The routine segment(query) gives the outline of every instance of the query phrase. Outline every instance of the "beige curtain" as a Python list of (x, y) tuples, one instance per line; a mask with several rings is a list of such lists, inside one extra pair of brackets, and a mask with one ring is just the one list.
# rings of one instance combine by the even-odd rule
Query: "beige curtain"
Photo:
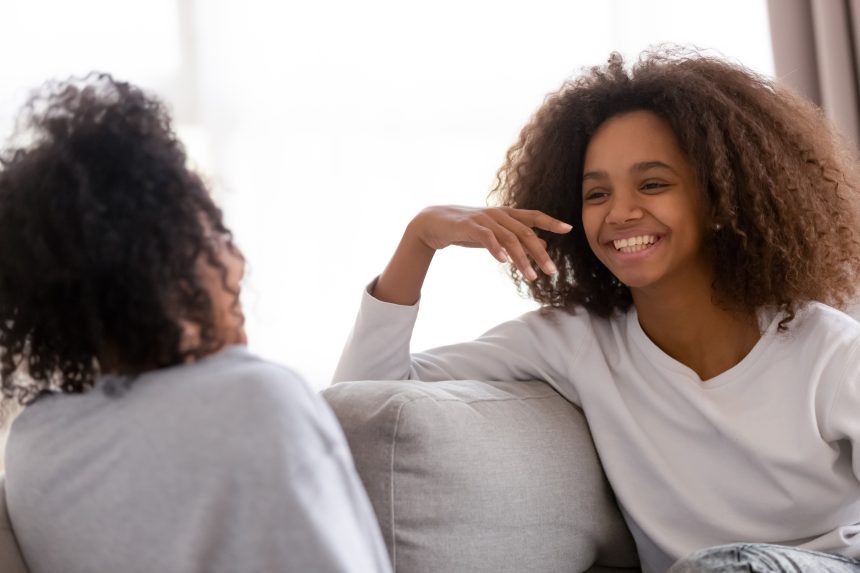
[(850, 141), (860, 147), (860, 0), (767, 0), (777, 80), (792, 87), (823, 108), (828, 116)]

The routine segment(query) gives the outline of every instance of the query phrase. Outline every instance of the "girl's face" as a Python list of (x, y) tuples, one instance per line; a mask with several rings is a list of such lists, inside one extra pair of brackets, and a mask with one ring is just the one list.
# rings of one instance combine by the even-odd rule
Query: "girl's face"
[(701, 247), (707, 207), (692, 167), (684, 156), (669, 125), (657, 115), (649, 111), (633, 111), (609, 119), (601, 125), (590, 140), (585, 156), (582, 187), (583, 199), (582, 221), (589, 245), (597, 257), (618, 279), (635, 293), (637, 289), (651, 289), (703, 272), (708, 274), (708, 265)]
[[(240, 251), (223, 237), (213, 237), (216, 254), (226, 270), (226, 276), (222, 274), (221, 270), (208, 263), (204, 255), (198, 260), (197, 268), (204, 287), (208, 290), (212, 303), (214, 328), (224, 345), (239, 344), (247, 344), (247, 339), (244, 327), (244, 316), (239, 299), (240, 290), (245, 268), (245, 261)], [(183, 350), (196, 347), (200, 340), (200, 325), (189, 321), (182, 321), (185, 332), (181, 346)]]
[(241, 282), (244, 277), (245, 267), (245, 260), (240, 251), (234, 246), (222, 241), (219, 244), (219, 252), (221, 259), (227, 270), (226, 281), (227, 290), (220, 274), (210, 272), (206, 275), (215, 313), (215, 323), (225, 340), (227, 344), (245, 344), (247, 340), (244, 325), (244, 316), (239, 299), (241, 288)]

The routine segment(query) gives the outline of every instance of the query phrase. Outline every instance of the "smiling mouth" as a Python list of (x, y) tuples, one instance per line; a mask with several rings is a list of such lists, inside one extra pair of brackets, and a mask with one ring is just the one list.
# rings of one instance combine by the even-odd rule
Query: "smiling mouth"
[(630, 237), (630, 238), (611, 241), (612, 245), (617, 252), (626, 253), (635, 253), (643, 251), (650, 248), (662, 239), (661, 237), (654, 235), (641, 235), (643, 236)]

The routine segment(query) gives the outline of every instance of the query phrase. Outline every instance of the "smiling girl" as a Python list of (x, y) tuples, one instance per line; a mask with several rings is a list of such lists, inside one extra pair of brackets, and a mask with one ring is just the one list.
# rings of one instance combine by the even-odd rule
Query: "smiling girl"
[[(544, 380), (585, 411), (604, 468), (637, 544), (643, 571), (782, 571), (787, 570), (860, 571), (860, 323), (838, 310), (851, 300), (860, 271), (857, 159), (813, 106), (747, 69), (695, 53), (662, 51), (646, 54), (628, 71), (617, 54), (549, 96), (508, 153), (494, 192), (501, 206), (486, 208), (430, 207), (411, 220), (390, 263), (368, 289), (334, 379), (420, 379)], [(435, 252), (452, 244), (484, 248), (510, 267), (516, 284), (524, 284), (543, 308), (499, 325), (476, 340), (410, 355), (409, 343), (424, 279)]]

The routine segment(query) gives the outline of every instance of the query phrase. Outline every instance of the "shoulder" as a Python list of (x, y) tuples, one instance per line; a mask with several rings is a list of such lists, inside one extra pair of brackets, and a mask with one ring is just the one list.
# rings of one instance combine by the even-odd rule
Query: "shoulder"
[(822, 435), (831, 440), (846, 438), (856, 439), (856, 414), (860, 399), (860, 322), (844, 312), (820, 303), (811, 303), (797, 316), (796, 345), (791, 355), (805, 362), (819, 379), (819, 399), (816, 403), (816, 408), (822, 422)]
[[(243, 348), (232, 349), (233, 356), (226, 356), (210, 367), (211, 375), (204, 378), (205, 392), (217, 399), (219, 408), (227, 409), (232, 415), (248, 426), (261, 426), (265, 429), (293, 432), (298, 432), (306, 426), (318, 424), (320, 416), (325, 407), (322, 400), (303, 377), (288, 367), (262, 358)], [(201, 392), (202, 386), (195, 389)]]
[[(849, 315), (825, 304), (813, 302), (800, 309), (786, 331), (777, 333), (773, 339), (780, 343), (772, 346), (774, 353), (774, 364), (791, 364), (795, 374), (802, 374), (804, 380), (819, 379), (819, 389), (826, 394), (828, 388), (834, 389), (846, 379), (855, 379), (860, 381), (860, 323)], [(779, 315), (773, 321), (770, 328), (775, 330)]]
[(194, 363), (151, 372), (138, 377), (126, 390), (110, 395), (98, 387), (82, 395), (51, 395), (24, 409), (11, 433), (9, 468), (29, 467), (34, 473), (44, 467), (76, 468), (106, 459), (121, 460), (117, 476), (158, 471), (170, 476), (179, 485), (234, 476), (238, 467), (245, 476), (291, 475), (345, 450), (345, 440), (330, 409), (305, 381), (290, 369), (260, 358), (245, 349), (232, 348)]
[(305, 405), (313, 400), (314, 394), (307, 383), (298, 373), (283, 365), (264, 359), (241, 347), (227, 349), (232, 355), (219, 357), (216, 363), (199, 365), (201, 369), (210, 370), (207, 376), (195, 376), (195, 378), (205, 378), (208, 392), (217, 392), (229, 403), (241, 402), (260, 408), (267, 404), (280, 408), (290, 408), (294, 405)]
[(818, 345), (847, 350), (860, 345), (860, 322), (851, 316), (839, 310), (819, 302), (812, 302), (799, 310), (794, 320), (788, 326), (789, 338), (805, 344)]
[(159, 409), (158, 420), (146, 424), (150, 431), (160, 435), (166, 432), (181, 436), (188, 449), (213, 449), (226, 458), (251, 463), (255, 457), (270, 455), (301, 457), (319, 450), (330, 450), (338, 439), (332, 416), (326, 405), (303, 378), (289, 368), (261, 358), (242, 347), (232, 347), (192, 365), (179, 367), (163, 374), (155, 373), (136, 381), (128, 395), (119, 397), (119, 401), (136, 398), (135, 412), (141, 420)]

